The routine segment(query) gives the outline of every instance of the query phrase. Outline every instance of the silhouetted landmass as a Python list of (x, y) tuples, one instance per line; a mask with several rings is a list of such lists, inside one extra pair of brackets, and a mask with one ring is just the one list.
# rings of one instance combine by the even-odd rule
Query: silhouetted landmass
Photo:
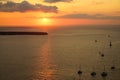
[(5, 32), (4, 30), (4, 32), (0, 31), (0, 35), (48, 35), (48, 33), (46, 32), (15, 32), (11, 31), (13, 32), (9, 31)]

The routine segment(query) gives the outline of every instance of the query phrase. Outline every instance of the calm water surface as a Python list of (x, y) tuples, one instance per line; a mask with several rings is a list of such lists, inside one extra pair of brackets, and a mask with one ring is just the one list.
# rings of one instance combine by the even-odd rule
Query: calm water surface
[[(80, 27), (76, 27), (66, 28), (62, 29), (50, 30), (48, 36), (21, 36), (0, 36), (0, 80), (120, 80), (120, 51), (120, 26), (116, 27), (112, 26), (108, 28), (110, 26), (104, 27), (102, 25), (102, 28), (91, 27), (91, 29), (88, 25), (87, 28)], [(105, 66), (105, 70), (108, 74), (107, 78), (102, 78), (100, 74), (104, 71), (104, 64)], [(83, 73), (80, 77), (77, 73), (77, 72), (80, 66)], [(96, 77), (91, 77), (90, 72), (94, 71), (97, 73)], [(99, 54), (99, 51), (103, 51), (105, 57), (101, 57)], [(111, 70), (110, 67), (113, 65), (117, 66), (115, 70)], [(112, 42), (112, 46), (110, 49), (109, 45), (110, 39)], [(109, 38), (108, 35), (112, 35)], [(97, 42), (94, 41), (97, 40)], [(3, 30), (5, 29), (0, 29)]]

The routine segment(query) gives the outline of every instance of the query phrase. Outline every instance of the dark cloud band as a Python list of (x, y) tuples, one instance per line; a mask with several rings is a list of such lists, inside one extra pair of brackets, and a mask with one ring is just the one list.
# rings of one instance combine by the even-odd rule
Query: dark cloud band
[(58, 17), (59, 18), (75, 18), (88, 19), (119, 19), (120, 21), (120, 16), (109, 16), (102, 14), (88, 15), (90, 14), (68, 14), (70, 15), (66, 15)]
[(30, 2), (24, 1), (20, 3), (17, 3), (9, 1), (5, 2), (7, 3), (0, 3), (0, 12), (23, 12), (32, 11), (36, 11), (49, 12), (57, 13), (58, 12), (58, 8), (55, 6), (48, 6), (40, 4), (35, 4), (35, 5), (28, 3)]

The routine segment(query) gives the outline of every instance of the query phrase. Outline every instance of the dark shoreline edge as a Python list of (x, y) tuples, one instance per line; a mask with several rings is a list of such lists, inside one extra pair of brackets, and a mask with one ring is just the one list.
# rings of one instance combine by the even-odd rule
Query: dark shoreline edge
[(2, 31), (4, 32), (0, 31), (0, 35), (48, 35), (48, 33), (46, 32), (21, 32), (9, 31)]

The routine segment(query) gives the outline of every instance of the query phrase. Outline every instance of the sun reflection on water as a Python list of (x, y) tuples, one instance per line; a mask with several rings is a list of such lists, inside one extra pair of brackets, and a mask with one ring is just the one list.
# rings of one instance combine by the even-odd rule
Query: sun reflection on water
[(33, 80), (55, 80), (54, 77), (56, 69), (56, 65), (54, 64), (52, 59), (51, 56), (51, 50), (49, 40), (49, 38), (47, 42), (46, 40), (46, 44), (45, 42), (41, 49), (39, 53), (40, 53), (40, 57), (41, 61), (40, 59), (39, 70), (38, 68), (36, 79)]

